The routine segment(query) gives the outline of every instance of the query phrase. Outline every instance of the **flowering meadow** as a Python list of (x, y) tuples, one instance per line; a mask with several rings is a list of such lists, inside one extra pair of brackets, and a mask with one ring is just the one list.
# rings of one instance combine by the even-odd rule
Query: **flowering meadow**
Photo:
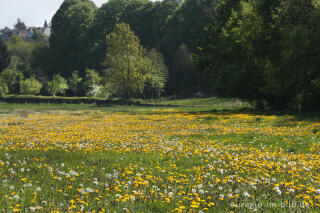
[(259, 115), (247, 113), (225, 112), (196, 112), (192, 113), (173, 108), (153, 109), (146, 110), (142, 108), (129, 112), (106, 112), (98, 109), (73, 111), (59, 110), (41, 112), (31, 111), (18, 111), (0, 114), (0, 212), (227, 212), (320, 212), (320, 121), (297, 120), (292, 116)]

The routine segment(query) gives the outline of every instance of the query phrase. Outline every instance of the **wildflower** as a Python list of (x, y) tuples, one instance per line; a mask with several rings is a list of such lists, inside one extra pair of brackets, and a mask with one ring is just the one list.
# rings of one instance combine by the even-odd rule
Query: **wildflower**
[(94, 190), (88, 187), (86, 188), (86, 192), (93, 193), (94, 191)]
[(249, 193), (246, 191), (244, 193), (243, 191), (243, 196), (246, 197), (251, 197)]
[(280, 189), (278, 188), (280, 187), (274, 187), (274, 190), (278, 193), (276, 194), (281, 195), (282, 193)]

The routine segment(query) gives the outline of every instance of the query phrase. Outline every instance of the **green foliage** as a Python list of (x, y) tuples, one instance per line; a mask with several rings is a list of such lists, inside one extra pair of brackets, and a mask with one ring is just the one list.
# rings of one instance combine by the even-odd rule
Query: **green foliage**
[(163, 56), (158, 52), (154, 49), (152, 49), (148, 54), (148, 59), (150, 60), (148, 66), (148, 76), (146, 84), (149, 88), (151, 95), (152, 99), (153, 95), (154, 90), (156, 92), (159, 99), (160, 99), (161, 92), (163, 92), (166, 85), (167, 80), (168, 76), (168, 69), (166, 65), (165, 67)]
[(17, 21), (17, 22), (14, 26), (15, 29), (19, 32), (26, 29), (26, 25), (25, 24), (22, 20), (18, 18)]
[(42, 86), (42, 84), (37, 80), (33, 77), (26, 79), (20, 83), (20, 93), (24, 95), (34, 95), (39, 94)]
[(54, 75), (51, 81), (48, 82), (47, 87), (47, 91), (54, 96), (57, 94), (64, 94), (65, 92), (68, 88), (67, 80), (59, 75)]
[[(11, 69), (8, 68), (8, 69), (3, 70), (0, 75), (0, 82), (3, 82), (7, 87), (9, 93), (12, 94), (18, 94), (20, 90), (20, 83), (23, 79), (24, 78), (23, 74), (19, 71)], [(4, 88), (3, 91), (5, 91)]]
[(10, 56), (8, 51), (7, 48), (6, 44), (0, 39), (0, 72), (9, 66), (10, 60)]
[(146, 61), (144, 56), (145, 52), (144, 48), (140, 44), (139, 40), (131, 30), (128, 24), (121, 23), (116, 25), (113, 33), (107, 35), (107, 44), (108, 48), (104, 65), (108, 68), (107, 73), (109, 85), (113, 89), (113, 93), (119, 96), (131, 97), (135, 94), (142, 92), (147, 78)]
[(60, 74), (66, 76), (70, 76), (73, 70), (77, 70), (84, 71), (84, 64), (87, 51), (85, 48), (87, 47), (86, 35), (88, 27), (91, 21), (96, 10), (96, 6), (92, 1), (88, 0), (65, 0), (61, 6), (52, 19), (52, 33), (49, 40), (50, 42), (50, 48), (52, 53), (53, 65), (52, 69), (55, 73), (58, 69)]
[(53, 63), (51, 51), (48, 42), (36, 42), (31, 57), (30, 61), (32, 70), (31, 74), (36, 76), (40, 79), (44, 79), (48, 76), (53, 76), (55, 72), (52, 68), (54, 66)]
[(15, 69), (17, 69), (21, 71), (25, 74), (27, 75), (30, 70), (31, 66), (31, 58), (35, 45), (34, 43), (22, 40), (20, 36), (16, 35), (14, 35), (6, 42), (8, 49), (9, 52), (12, 57), (16, 57), (15, 59), (11, 61), (10, 68)]
[(74, 71), (71, 76), (71, 77), (68, 78), (69, 85), (71, 90), (73, 91), (75, 96), (77, 95), (77, 91), (79, 86), (79, 84), (82, 80), (81, 76), (80, 78), (78, 72), (79, 71)]
[(35, 30), (33, 33), (32, 38), (34, 41), (46, 41), (48, 38), (43, 32), (39, 30)]
[[(305, 109), (320, 106), (317, 81), (319, 77), (320, 59), (318, 53), (320, 49), (319, 40), (320, 30), (314, 26), (320, 21), (320, 11), (311, 0), (297, 1), (293, 0), (285, 1), (280, 0), (276, 1), (258, 0), (260, 1), (242, 1), (237, 6), (229, 7), (230, 15), (224, 25), (218, 27), (212, 26), (207, 28), (206, 36), (193, 59), (201, 73), (208, 90), (213, 90), (220, 95), (233, 96), (251, 100), (276, 108), (284, 108)], [(221, 19), (226, 19), (220, 15)]]
[(176, 9), (172, 15), (167, 18), (164, 38), (161, 43), (161, 53), (165, 56), (166, 62), (169, 68), (170, 80), (167, 88), (169, 93), (180, 94), (186, 93), (188, 94), (197, 92), (200, 88), (199, 81), (200, 83), (200, 77), (193, 66), (190, 62), (191, 54), (196, 50), (197, 42), (204, 39), (204, 28), (209, 24), (218, 25), (217, 18), (217, 0), (198, 1), (192, 0), (186, 0), (181, 6)]
[(88, 96), (96, 96), (100, 89), (101, 78), (97, 72), (95, 70), (91, 69), (86, 69), (85, 75), (85, 79), (84, 84), (87, 97)]
[(0, 78), (0, 97), (2, 97), (8, 94), (9, 94), (9, 90), (7, 85), (5, 81), (4, 80)]

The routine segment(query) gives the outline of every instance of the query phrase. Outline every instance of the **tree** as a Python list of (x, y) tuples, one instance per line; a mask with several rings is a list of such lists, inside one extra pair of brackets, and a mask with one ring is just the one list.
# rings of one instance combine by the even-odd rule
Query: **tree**
[(68, 78), (70, 89), (74, 92), (74, 96), (78, 95), (77, 94), (77, 92), (79, 85), (79, 84), (82, 80), (83, 79), (79, 76), (78, 71), (74, 71), (72, 74), (72, 76)]
[(23, 79), (24, 78), (23, 74), (19, 71), (11, 69), (6, 69), (2, 71), (0, 75), (0, 81), (4, 82), (6, 85), (10, 94), (18, 94), (20, 91), (20, 83)]
[(167, 81), (168, 75), (168, 70), (164, 63), (164, 60), (162, 55), (154, 49), (152, 49), (148, 54), (148, 59), (150, 60), (150, 64), (148, 67), (148, 73), (149, 73), (147, 81), (147, 85), (149, 85), (149, 87), (151, 94), (151, 98), (153, 98), (153, 92), (156, 91), (159, 100), (160, 100), (161, 92), (163, 92)]
[(0, 97), (2, 97), (8, 94), (9, 92), (6, 82), (0, 78)]
[(87, 97), (88, 96), (96, 96), (97, 92), (99, 91), (99, 87), (101, 82), (101, 78), (97, 72), (95, 70), (91, 69), (86, 69), (85, 74), (85, 80), (84, 84)]
[(10, 60), (10, 55), (7, 48), (6, 44), (0, 39), (0, 72), (9, 66)]
[(114, 94), (124, 97), (131, 97), (135, 94), (142, 92), (147, 78), (146, 61), (144, 56), (145, 52), (144, 48), (140, 44), (138, 37), (131, 31), (129, 24), (121, 23), (115, 26), (114, 32), (106, 36), (108, 46), (107, 51), (106, 58), (104, 64), (108, 69), (107, 71), (108, 81), (113, 89)]
[(67, 80), (59, 75), (54, 75), (51, 81), (48, 82), (47, 88), (48, 92), (54, 96), (56, 96), (56, 94), (64, 94), (65, 92), (68, 88)]
[(50, 50), (49, 46), (48, 42), (41, 41), (43, 42), (37, 42), (34, 47), (30, 60), (32, 70), (31, 75), (37, 76), (38, 79), (42, 79), (42, 82), (46, 82), (48, 78), (54, 75), (55, 73), (53, 67), (52, 69), (54, 63), (52, 59), (51, 48)]
[[(6, 43), (8, 50), (12, 57), (10, 68), (15, 69), (22, 71), (25, 75), (29, 75), (31, 64), (30, 65), (32, 53), (35, 46), (35, 43), (22, 40), (20, 36), (16, 35), (10, 38)], [(13, 59), (14, 55), (16, 57), (14, 61)]]
[(111, 33), (114, 29), (115, 25), (123, 22), (129, 24), (137, 36), (148, 39), (151, 32), (152, 22), (152, 18), (150, 18), (152, 14), (152, 10), (151, 10), (153, 3), (147, 0), (110, 0), (104, 4), (98, 9), (90, 26), (88, 34), (88, 40), (90, 41), (87, 48), (89, 51), (86, 66), (98, 70), (103, 70), (102, 62), (104, 61), (107, 48), (107, 45), (105, 41), (106, 35)]
[(17, 21), (17, 22), (14, 26), (14, 27), (18, 32), (22, 31), (26, 29), (26, 25), (25, 24), (22, 20), (18, 18)]
[(52, 71), (59, 70), (60, 74), (64, 76), (71, 76), (71, 72), (74, 70), (79, 70), (82, 75), (83, 73), (88, 50), (87, 49), (87, 42), (86, 38), (87, 30), (93, 18), (96, 8), (95, 4), (89, 0), (65, 0), (60, 7), (52, 19), (51, 35), (49, 39), (52, 56), (53, 62), (54, 60)]
[(37, 80), (33, 77), (26, 79), (20, 83), (20, 93), (26, 95), (34, 95), (39, 94), (42, 86), (42, 84)]
[(49, 25), (48, 24), (46, 19), (44, 23), (44, 28), (48, 28)]
[(38, 41), (46, 41), (48, 38), (43, 32), (39, 30), (35, 30), (33, 33), (32, 38), (33, 40)]

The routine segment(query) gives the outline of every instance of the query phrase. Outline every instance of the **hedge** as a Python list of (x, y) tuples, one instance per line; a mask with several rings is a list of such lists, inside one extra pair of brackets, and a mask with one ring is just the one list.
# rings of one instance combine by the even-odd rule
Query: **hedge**
[(101, 106), (124, 105), (142, 106), (149, 107), (179, 107), (176, 105), (160, 104), (156, 104), (142, 103), (138, 100), (126, 99), (112, 99), (92, 97), (71, 97), (49, 96), (44, 96), (22, 95), (8, 95), (10, 96), (5, 96), (1, 97), (0, 95), (0, 102), (8, 103), (23, 104), (93, 104)]
[(12, 96), (8, 96), (0, 97), (0, 102), (11, 103), (15, 103), (38, 104), (42, 103), (47, 104), (87, 104), (108, 105), (135, 105), (135, 104), (139, 105), (141, 103), (130, 100), (118, 99), (117, 99), (95, 98), (97, 97), (70, 97), (48, 96), (42, 96), (22, 95), (16, 96), (10, 95)]

